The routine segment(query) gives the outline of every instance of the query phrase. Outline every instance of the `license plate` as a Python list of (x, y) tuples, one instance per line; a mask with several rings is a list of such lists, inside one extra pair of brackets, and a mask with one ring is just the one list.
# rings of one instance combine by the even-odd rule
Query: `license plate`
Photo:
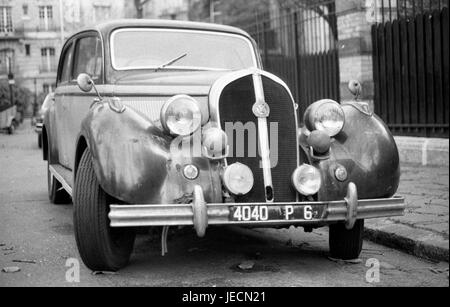
[(230, 221), (237, 222), (258, 222), (281, 221), (308, 221), (322, 219), (324, 210), (324, 206), (309, 206), (311, 205), (304, 206), (287, 205), (283, 206), (232, 206), (230, 212)]

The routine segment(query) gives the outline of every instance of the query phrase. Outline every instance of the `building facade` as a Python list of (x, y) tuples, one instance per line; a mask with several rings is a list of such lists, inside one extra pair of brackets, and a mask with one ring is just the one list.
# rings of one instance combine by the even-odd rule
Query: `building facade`
[[(42, 94), (51, 92), (55, 89), (56, 72), (62, 45), (67, 37), (83, 28), (109, 20), (123, 18), (136, 18), (135, 0), (0, 0), (0, 83), (8, 84), (8, 78), (14, 77), (15, 85), (28, 89), (36, 99)], [(151, 0), (144, 4), (144, 18), (175, 19), (186, 20), (188, 15), (188, 0)]]

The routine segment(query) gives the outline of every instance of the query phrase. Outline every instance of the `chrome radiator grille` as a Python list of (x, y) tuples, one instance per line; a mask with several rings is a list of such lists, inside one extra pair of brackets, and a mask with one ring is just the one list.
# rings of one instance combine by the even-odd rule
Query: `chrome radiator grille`
[[(278, 124), (278, 135), (275, 139), (278, 143), (278, 163), (271, 169), (274, 192), (274, 202), (295, 202), (297, 199), (297, 194), (290, 181), (292, 175), (298, 165), (297, 133), (297, 129), (294, 104), (289, 94), (283, 86), (266, 77), (262, 77), (266, 103), (271, 107), (271, 111), (268, 121), (270, 130), (273, 123)], [(224, 89), (220, 98), (219, 107), (221, 122), (221, 126), (225, 129), (227, 123), (240, 123), (244, 125), (248, 123), (254, 123), (254, 126), (258, 127), (258, 121), (252, 110), (253, 106), (256, 100), (252, 75), (248, 75), (231, 83)], [(236, 148), (236, 131), (231, 136), (229, 131), (227, 131), (229, 139), (233, 141), (232, 150), (228, 159), (228, 164), (239, 162), (249, 166), (253, 171), (255, 178), (254, 190), (244, 197), (240, 197), (237, 201), (241, 203), (252, 202), (265, 202), (265, 191), (263, 173), (260, 163), (260, 157), (249, 156), (249, 137), (246, 133), (244, 150)], [(244, 152), (244, 157), (238, 155), (238, 151)], [(276, 146), (276, 144), (271, 144), (271, 147)]]

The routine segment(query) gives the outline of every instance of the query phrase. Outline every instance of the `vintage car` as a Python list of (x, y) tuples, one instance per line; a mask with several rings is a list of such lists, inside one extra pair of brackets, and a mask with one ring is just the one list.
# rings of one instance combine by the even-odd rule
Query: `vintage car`
[(38, 139), (38, 147), (42, 149), (42, 130), (44, 122), (44, 118), (46, 111), (51, 103), (53, 103), (54, 97), (54, 93), (49, 93), (44, 100), (36, 118), (35, 127), (35, 132), (36, 132), (38, 136), (37, 141)]
[(343, 104), (326, 99), (313, 103), (304, 114), (297, 115), (298, 106), (285, 82), (263, 69), (257, 46), (248, 34), (236, 28), (219, 25), (187, 22), (126, 20), (109, 22), (81, 32), (68, 39), (63, 48), (58, 70), (55, 96), (45, 114), (43, 130), (43, 155), (48, 164), (48, 189), (50, 200), (58, 204), (74, 201), (74, 230), (80, 255), (87, 267), (93, 270), (119, 270), (128, 264), (132, 252), (137, 228), (162, 227), (162, 253), (167, 251), (167, 235), (169, 227), (193, 227), (199, 237), (205, 236), (208, 227), (230, 225), (258, 228), (274, 228), (303, 227), (308, 232), (328, 225), (331, 257), (353, 260), (361, 254), (364, 219), (403, 215), (404, 199), (395, 196), (400, 180), (399, 154), (394, 139), (385, 124), (363, 103), (355, 101)]
[(6, 105), (8, 106), (4, 106), (4, 107), (0, 106), (0, 131), (4, 130), (9, 134), (14, 134), (17, 124), (18, 126), (17, 115), (17, 106)]

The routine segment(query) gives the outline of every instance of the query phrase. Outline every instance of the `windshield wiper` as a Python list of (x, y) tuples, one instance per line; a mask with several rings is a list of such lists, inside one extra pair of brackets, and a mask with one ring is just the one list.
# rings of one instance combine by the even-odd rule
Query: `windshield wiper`
[(156, 72), (177, 62), (182, 59), (188, 55), (188, 53), (185, 53), (181, 55), (161, 65), (156, 68), (155, 71)]

